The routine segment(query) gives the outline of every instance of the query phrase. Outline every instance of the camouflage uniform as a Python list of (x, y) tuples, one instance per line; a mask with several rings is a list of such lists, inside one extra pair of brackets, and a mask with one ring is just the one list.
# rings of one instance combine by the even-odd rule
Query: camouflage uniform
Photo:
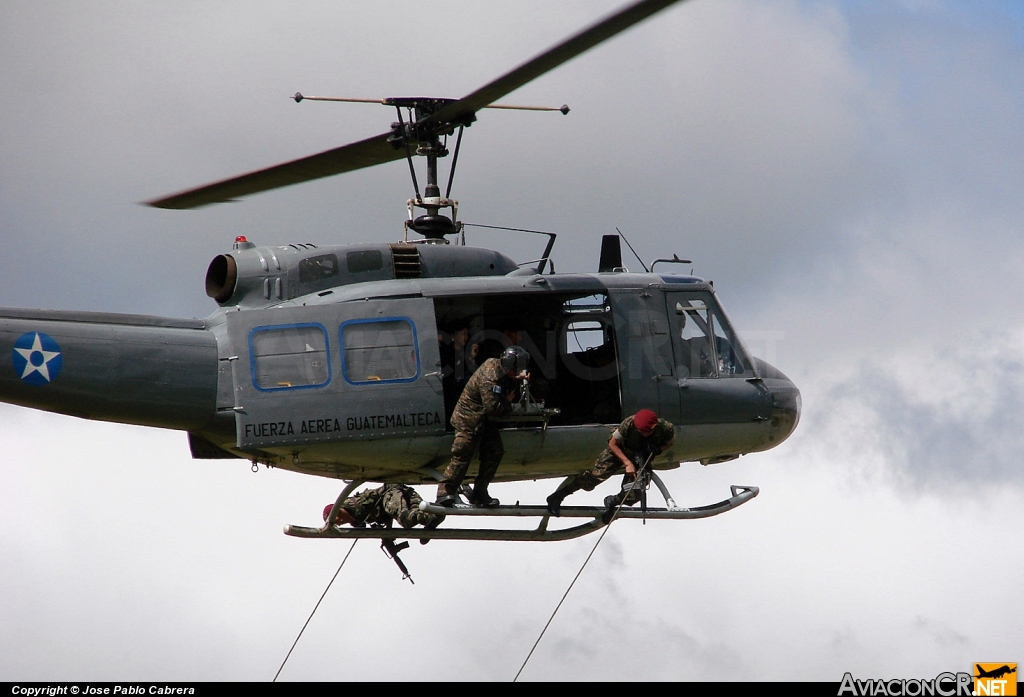
[(462, 393), (451, 418), (451, 423), (455, 430), (455, 436), (452, 448), (452, 458), (438, 487), (438, 498), (451, 496), (457, 493), (475, 453), (479, 448), (480, 464), (475, 486), (476, 492), (484, 492), (496, 472), (504, 453), (499, 427), (488, 418), (511, 412), (511, 404), (506, 395), (517, 393), (518, 381), (508, 376), (497, 357), (486, 360), (473, 374)]
[(392, 520), (396, 520), (405, 528), (410, 528), (418, 524), (425, 525), (433, 519), (432, 515), (419, 509), (419, 505), (422, 499), (413, 488), (399, 484), (386, 484), (378, 488), (368, 489), (345, 499), (342, 506), (356, 521), (355, 525), (366, 524), (376, 524), (389, 526)]
[[(634, 416), (628, 416), (616, 429), (612, 435), (626, 456), (635, 462), (638, 471), (652, 449), (659, 451), (674, 438), (674, 427), (670, 422), (659, 418), (650, 437), (644, 437), (633, 424)], [(607, 446), (598, 457), (593, 468), (581, 473), (572, 481), (555, 492), (560, 495), (560, 499), (580, 489), (591, 491), (599, 484), (625, 469), (618, 456)], [(626, 497), (625, 492), (632, 480), (624, 477), (623, 482), (623, 490), (618, 496), (626, 498), (626, 504), (631, 505), (639, 499), (639, 485)]]

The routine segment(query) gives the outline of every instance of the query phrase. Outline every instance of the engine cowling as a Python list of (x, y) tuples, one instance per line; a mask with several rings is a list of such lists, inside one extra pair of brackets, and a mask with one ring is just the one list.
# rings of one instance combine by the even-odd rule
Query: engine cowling
[(407, 243), (318, 247), (309, 243), (274, 247), (257, 247), (244, 239), (229, 253), (217, 255), (210, 263), (206, 277), (206, 294), (222, 305), (260, 306), (350, 284), (382, 280), (506, 275), (519, 268), (512, 259), (496, 251), (480, 248), (452, 245)]

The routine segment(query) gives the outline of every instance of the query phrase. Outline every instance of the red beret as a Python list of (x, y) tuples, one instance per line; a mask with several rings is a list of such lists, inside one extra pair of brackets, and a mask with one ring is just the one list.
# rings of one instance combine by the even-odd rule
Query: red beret
[(640, 430), (645, 431), (654, 427), (658, 422), (658, 417), (656, 413), (649, 409), (641, 409), (635, 414), (633, 424)]
[[(340, 508), (336, 517), (335, 524), (338, 525), (349, 524), (354, 522), (354, 518), (344, 508)], [(333, 507), (333, 504), (328, 504), (323, 511), (323, 518), (325, 523)]]

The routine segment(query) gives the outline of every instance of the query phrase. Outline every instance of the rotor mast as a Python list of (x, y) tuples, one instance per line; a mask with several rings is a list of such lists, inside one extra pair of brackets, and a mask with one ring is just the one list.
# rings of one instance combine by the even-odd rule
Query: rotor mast
[[(398, 97), (375, 99), (340, 97), (306, 96), (298, 92), (292, 97), (297, 104), (305, 100), (316, 101), (367, 103), (377, 103), (397, 108), (398, 121), (391, 123), (392, 130), (386, 140), (394, 149), (405, 152), (416, 197), (407, 200), (408, 218), (405, 222), (405, 228), (422, 235), (429, 242), (442, 242), (447, 235), (456, 234), (462, 230), (462, 223), (457, 220), (458, 200), (449, 199), (464, 128), (476, 121), (475, 111), (460, 111), (444, 114), (448, 107), (461, 101), (456, 99), (421, 97)], [(447, 137), (455, 133), (457, 127), (458, 136), (445, 194), (441, 195), (438, 180), (438, 159), (448, 156)], [(570, 110), (566, 104), (559, 107), (488, 104), (478, 108), (535, 111), (557, 111), (566, 116)], [(412, 158), (413, 154), (426, 157), (426, 186), (421, 194)], [(425, 215), (415, 216), (416, 208), (424, 209)], [(451, 208), (451, 217), (440, 212), (447, 208)]]
[[(457, 100), (419, 97), (401, 98), (386, 98), (383, 102), (396, 108), (399, 120), (392, 124), (392, 136), (388, 139), (394, 147), (404, 147), (415, 192), (415, 198), (407, 200), (409, 215), (404, 227), (424, 236), (428, 241), (442, 241), (447, 235), (458, 234), (462, 224), (457, 221), (458, 201), (449, 198), (463, 129), (475, 120), (475, 114), (469, 113), (456, 121), (430, 122), (428, 118), (440, 108)], [(446, 194), (442, 197), (438, 182), (438, 159), (449, 155), (446, 145), (448, 136), (454, 133), (456, 126), (459, 130), (459, 137), (450, 173)], [(420, 192), (412, 159), (414, 153), (426, 157), (426, 180), (424, 191)], [(425, 215), (415, 216), (415, 208), (423, 209)], [(402, 115), (403, 107), (411, 117), (406, 121)], [(440, 212), (447, 208), (451, 209), (451, 217)]]

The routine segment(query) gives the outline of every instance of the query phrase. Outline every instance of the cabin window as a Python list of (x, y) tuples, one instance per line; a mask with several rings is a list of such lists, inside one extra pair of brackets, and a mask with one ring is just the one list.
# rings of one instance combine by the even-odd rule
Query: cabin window
[(342, 324), (340, 334), (344, 378), (351, 384), (361, 384), (392, 382), (406, 382), (415, 380), (419, 373), (419, 358), (415, 328), (410, 319), (393, 317), (370, 320), (356, 320)]
[(567, 347), (570, 352), (582, 352), (600, 348), (608, 343), (605, 325), (601, 322), (596, 320), (576, 320), (566, 325), (566, 335)]
[(383, 258), (381, 250), (361, 250), (347, 252), (346, 256), (347, 266), (349, 273), (355, 273), (371, 271), (377, 271), (383, 269)]
[(330, 380), (328, 335), (325, 327), (317, 323), (255, 328), (250, 334), (250, 361), (253, 383), (257, 389), (267, 391), (325, 386)]
[(339, 263), (336, 254), (325, 254), (303, 259), (299, 262), (299, 279), (301, 283), (312, 283), (328, 279), (338, 275), (339, 271)]

